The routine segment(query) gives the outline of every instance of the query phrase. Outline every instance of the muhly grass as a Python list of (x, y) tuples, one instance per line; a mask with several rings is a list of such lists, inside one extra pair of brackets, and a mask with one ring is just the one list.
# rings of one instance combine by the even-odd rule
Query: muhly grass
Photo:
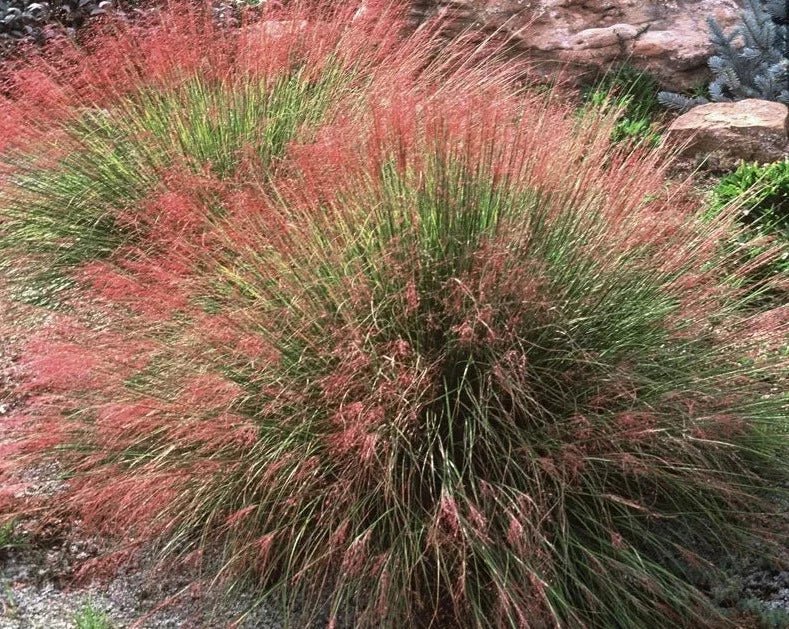
[[(665, 185), (665, 160), (652, 150), (611, 144), (613, 118), (578, 117), (545, 95), (522, 94), (506, 72), (466, 68), (460, 53), (435, 73), (397, 71), (425, 65), (418, 45), (370, 83), (351, 114), (325, 118), (314, 132), (283, 149), (270, 176), (257, 167), (273, 153), (264, 115), (257, 134), (251, 117), (230, 126), (241, 130), (227, 143), (211, 124), (147, 126), (144, 148), (171, 143), (186, 161), (142, 198), (127, 198), (122, 218), (134, 217), (146, 226), (143, 241), (126, 240), (73, 266), (66, 309), (28, 337), (20, 389), (30, 402), (11, 417), (19, 465), (56, 456), (69, 474), (64, 491), (36, 509), (66, 509), (88, 528), (127, 545), (155, 543), (163, 559), (205, 562), (209, 577), (228, 588), (245, 581), (282, 606), (296, 627), (327, 614), (331, 626), (346, 618), (363, 627), (570, 627), (727, 626), (703, 593), (726, 558), (757, 542), (768, 554), (783, 542), (768, 524), (787, 474), (787, 308), (755, 311), (747, 307), (772, 280), (743, 289), (743, 278), (779, 253), (771, 249), (738, 266), (725, 244), (738, 231), (730, 211), (702, 222), (686, 189)], [(150, 92), (136, 125), (152, 110), (182, 121), (226, 92), (203, 93), (203, 75), (178, 85), (182, 91)]]
[[(443, 108), (425, 128), (414, 124), (409, 148), (390, 146), (388, 134), (361, 157), (316, 147), (308, 157), (329, 173), (340, 162), (351, 171), (331, 183), (314, 173), (294, 180), (272, 199), (259, 186), (228, 202), (228, 221), (216, 227), (219, 246), (206, 254), (204, 275), (173, 279), (164, 261), (147, 261), (165, 276), (119, 302), (134, 312), (107, 312), (100, 327), (61, 326), (56, 344), (48, 334), (31, 344), (31, 389), (68, 395), (72, 410), (59, 419), (46, 396), (35, 408), (48, 446), (58, 442), (76, 469), (70, 500), (87, 521), (111, 530), (159, 533), (168, 552), (188, 553), (223, 538), (227, 574), (252, 574), (291, 605), (328, 603), (333, 616), (351, 611), (362, 624), (550, 625), (639, 626), (652, 619), (707, 623), (712, 612), (684, 578), (688, 565), (707, 563), (717, 543), (734, 550), (750, 536), (737, 511), (755, 507), (785, 444), (785, 402), (779, 388), (785, 364), (770, 351), (787, 324), (778, 314), (747, 318), (738, 312), (743, 298), (718, 272), (716, 241), (726, 230), (689, 221), (679, 196), (652, 200), (615, 185), (626, 172), (658, 184), (649, 157), (616, 154), (606, 167), (583, 153), (596, 149), (573, 139), (574, 128), (554, 113), (535, 109), (531, 132), (496, 117), (479, 119), (479, 102), (474, 116)], [(119, 276), (133, 283), (140, 271), (108, 267), (92, 275), (95, 287), (112, 300)], [(579, 166), (574, 173), (543, 168), (548, 133)], [(390, 124), (400, 134), (407, 116), (398, 110)], [(454, 130), (437, 124), (454, 115)]]
[[(3, 222), (0, 249), (16, 259), (8, 275), (21, 281), (21, 294), (50, 303), (52, 294), (70, 283), (65, 275), (79, 264), (108, 256), (124, 243), (143, 240), (157, 220), (150, 212), (137, 212), (145, 198), (168, 186), (166, 178), (176, 172), (210, 173), (221, 179), (231, 177), (237, 168), (251, 169), (260, 180), (271, 177), (290, 143), (308, 139), (322, 122), (342, 111), (347, 116), (373, 80), (374, 63), (394, 54), (396, 36), (377, 25), (350, 25), (348, 9), (328, 11), (321, 21), (305, 22), (309, 10), (294, 8), (282, 21), (274, 10), (267, 20), (235, 31), (223, 32), (206, 16), (165, 13), (156, 25), (139, 32), (128, 27), (110, 37), (98, 37), (92, 49), (72, 51), (67, 68), (41, 58), (34, 62), (37, 72), (21, 71), (10, 80), (1, 115), (10, 122), (0, 163)], [(74, 77), (71, 67), (84, 66)]]
[(142, 93), (109, 110), (90, 111), (66, 128), (74, 150), (55, 160), (55, 165), (19, 167), (25, 156), (10, 155), (18, 163), (3, 199), (4, 227), (0, 248), (23, 251), (36, 257), (46, 256), (48, 271), (35, 279), (52, 286), (52, 267), (73, 268), (81, 263), (108, 256), (124, 242), (145, 237), (151, 217), (132, 215), (144, 198), (161, 187), (170, 170), (180, 167), (199, 172), (205, 169), (222, 177), (241, 164), (241, 148), (251, 152), (263, 178), (302, 126), (317, 122), (327, 108), (333, 94), (326, 86), (332, 79), (314, 85), (297, 74), (273, 81), (233, 86), (206, 86), (197, 78), (168, 92)]

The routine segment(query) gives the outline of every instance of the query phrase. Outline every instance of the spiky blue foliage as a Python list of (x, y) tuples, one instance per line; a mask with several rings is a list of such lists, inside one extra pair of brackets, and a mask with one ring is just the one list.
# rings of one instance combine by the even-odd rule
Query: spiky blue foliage
[(709, 98), (692, 98), (669, 92), (660, 92), (658, 98), (661, 103), (670, 108), (686, 111), (697, 105), (709, 102), (725, 102), (753, 98), (789, 103), (789, 30), (786, 0), (746, 0), (740, 24), (728, 34), (723, 29), (714, 19), (709, 18), (710, 38), (715, 54), (709, 58), (708, 64), (713, 74), (713, 81), (708, 85)]

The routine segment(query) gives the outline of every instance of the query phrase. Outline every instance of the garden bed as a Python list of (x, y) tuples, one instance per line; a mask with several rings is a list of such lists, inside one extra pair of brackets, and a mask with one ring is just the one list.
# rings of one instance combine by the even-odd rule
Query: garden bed
[(403, 39), (402, 16), (288, 6), (271, 7), (270, 21), (242, 29), (223, 29), (212, 10), (164, 12), (157, 23), (107, 31), (81, 50), (65, 48), (12, 78), (0, 109), (9, 131), (0, 141), (0, 241), (7, 289), (0, 374), (0, 525), (1, 627), (100, 626), (276, 626), (284, 620), (311, 626), (408, 627), (569, 626), (783, 626), (789, 596), (787, 563), (787, 312), (780, 277), (762, 272), (782, 251), (741, 227), (731, 207), (709, 218), (691, 184), (671, 180), (651, 107), (642, 108), (626, 94), (591, 92), (580, 112), (563, 99), (522, 87), (523, 68), (471, 37), (448, 42), (427, 27)]

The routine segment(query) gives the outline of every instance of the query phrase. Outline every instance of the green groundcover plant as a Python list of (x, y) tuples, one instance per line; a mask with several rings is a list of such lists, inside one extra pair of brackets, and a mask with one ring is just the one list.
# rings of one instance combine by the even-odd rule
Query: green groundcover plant
[(107, 614), (97, 608), (92, 601), (88, 601), (74, 616), (74, 622), (76, 629), (112, 629), (113, 626)]
[(655, 147), (661, 141), (661, 135), (657, 127), (662, 114), (661, 107), (656, 95), (658, 84), (654, 77), (630, 65), (624, 65), (610, 70), (591, 85), (582, 90), (584, 107), (581, 111), (591, 110), (614, 110), (618, 112), (619, 118), (613, 132), (612, 139), (616, 142), (629, 141), (642, 142)]
[[(733, 241), (742, 252), (745, 259), (752, 259), (764, 252), (765, 246), (780, 247), (783, 252), (769, 265), (761, 266), (754, 271), (753, 278), (757, 282), (772, 273), (784, 289), (774, 294), (774, 299), (786, 302), (786, 286), (789, 281), (789, 162), (784, 161), (765, 165), (744, 162), (733, 172), (723, 177), (713, 191), (710, 215), (715, 215), (728, 207), (733, 207), (739, 222), (751, 228), (743, 235)], [(758, 234), (770, 244), (764, 245), (755, 243), (754, 234)]]
[(789, 160), (763, 165), (748, 163), (743, 163), (733, 172), (723, 177), (714, 190), (713, 210), (717, 211), (726, 205), (735, 202), (739, 202), (741, 219), (765, 230), (781, 234), (785, 239), (789, 239)]
[[(397, 16), (370, 11), (357, 15), (290, 7), (245, 30), (232, 59), (261, 59), (260, 46), (288, 61), (276, 80), (211, 87), (218, 65), (199, 60), (225, 40), (177, 13), (133, 42), (145, 54), (117, 60), (75, 95), (63, 92), (68, 71), (51, 74), (48, 94), (19, 88), (2, 110), (18, 112), (53, 101), (10, 141), (0, 187), (0, 239), (16, 281), (54, 270), (69, 281), (60, 310), (30, 334), (21, 366), (26, 405), (7, 420), (17, 439), (2, 452), (17, 468), (56, 456), (68, 477), (61, 493), (25, 506), (39, 515), (59, 508), (122, 548), (153, 544), (163, 559), (199, 562), (215, 585), (252, 584), (266, 602), (279, 602), (295, 627), (317, 621), (366, 627), (578, 627), (727, 626), (704, 594), (722, 560), (757, 543), (767, 555), (785, 542), (770, 524), (787, 477), (787, 308), (752, 311), (741, 277), (780, 254), (769, 248), (742, 267), (725, 245), (738, 230), (732, 211), (703, 222), (682, 188), (666, 186), (662, 157), (642, 147), (612, 144), (613, 116), (578, 119), (568, 106), (519, 88), (517, 68), (484, 60), (489, 52), (461, 39), (436, 55), (429, 29), (401, 41)], [(101, 61), (118, 40), (98, 40)], [(175, 18), (180, 41), (164, 37)], [(145, 81), (127, 81), (146, 62)]]

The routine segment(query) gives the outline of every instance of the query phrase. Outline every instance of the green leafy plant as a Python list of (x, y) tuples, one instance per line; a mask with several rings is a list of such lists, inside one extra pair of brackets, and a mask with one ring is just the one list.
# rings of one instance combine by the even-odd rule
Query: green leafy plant
[(25, 544), (25, 538), (17, 532), (15, 521), (11, 520), (0, 525), (0, 552), (16, 548), (23, 547)]
[(789, 161), (784, 161), (763, 165), (752, 163), (743, 163), (733, 172), (723, 177), (715, 189), (713, 208), (718, 210), (725, 205), (737, 201), (741, 207), (740, 216), (743, 221), (760, 226), (764, 230), (777, 232), (789, 240)]
[(78, 610), (74, 617), (74, 621), (76, 629), (112, 629), (113, 625), (108, 615), (96, 607), (95, 602), (89, 601)]
[(582, 96), (585, 107), (606, 112), (613, 110), (618, 113), (619, 119), (613, 132), (614, 142), (629, 141), (636, 141), (653, 146), (660, 142), (661, 135), (657, 128), (661, 112), (656, 96), (658, 84), (654, 77), (629, 65), (625, 65), (609, 71), (593, 85), (583, 89)]
[[(767, 267), (762, 267), (753, 274), (752, 281), (758, 281), (770, 275), (789, 277), (789, 160), (765, 165), (750, 163), (743, 163), (733, 172), (723, 177), (714, 189), (710, 215), (714, 216), (729, 205), (736, 207), (739, 220), (750, 227), (752, 231), (776, 240), (783, 249), (783, 253), (779, 256)], [(745, 259), (753, 259), (764, 253), (764, 246), (749, 246), (741, 242), (737, 246), (745, 251)], [(745, 233), (741, 237), (747, 241), (750, 237)]]

